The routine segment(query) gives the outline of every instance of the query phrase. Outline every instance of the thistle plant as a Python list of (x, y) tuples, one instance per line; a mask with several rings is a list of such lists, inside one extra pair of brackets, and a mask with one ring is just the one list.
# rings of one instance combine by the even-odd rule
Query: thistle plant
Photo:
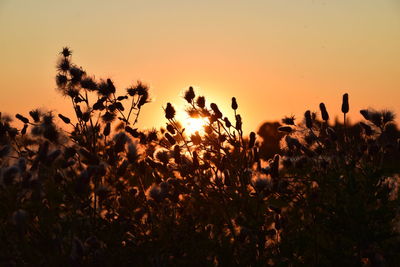
[(57, 66), (56, 82), (58, 91), (70, 102), (75, 118), (36, 109), (26, 114), (15, 114), (20, 126), (14, 127), (13, 118), (0, 112), (0, 265), (91, 265), (188, 266), (192, 265), (211, 266), (311, 266), (332, 265), (361, 266), (394, 265), (399, 259), (397, 250), (399, 206), (398, 184), (399, 180), (400, 137), (391, 111), (360, 110), (365, 120), (356, 125), (349, 125), (347, 117), (349, 111), (348, 94), (343, 95), (344, 122), (333, 124), (325, 104), (319, 104), (320, 112), (306, 111), (302, 123), (291, 115), (265, 129), (280, 129), (275, 138), (282, 137), (280, 154), (261, 150), (279, 145), (264, 146), (256, 132), (245, 133), (237, 98), (231, 97), (231, 113), (224, 114), (217, 103), (209, 103), (204, 96), (197, 96), (192, 86), (183, 95), (188, 116), (205, 121), (204, 129), (190, 134), (176, 116), (178, 112), (170, 102), (163, 105), (166, 125), (158, 129), (138, 129), (137, 124), (143, 106), (150, 101), (148, 86), (139, 81), (120, 93), (111, 79), (97, 79), (73, 63), (71, 50), (63, 47)]

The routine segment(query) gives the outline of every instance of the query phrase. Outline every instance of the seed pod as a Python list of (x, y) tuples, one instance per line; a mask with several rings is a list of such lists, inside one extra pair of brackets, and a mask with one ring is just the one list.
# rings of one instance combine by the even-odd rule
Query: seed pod
[(236, 129), (239, 131), (243, 130), (242, 129), (242, 120), (240, 114), (237, 114), (236, 117)]
[(103, 135), (106, 136), (108, 136), (110, 133), (111, 124), (112, 123), (108, 122), (105, 127), (103, 131)]
[(304, 115), (305, 116), (306, 126), (307, 128), (311, 129), (312, 127), (312, 123), (311, 112), (308, 110), (307, 110)]
[(218, 107), (215, 103), (211, 103), (210, 106), (213, 111), (216, 118), (218, 119), (222, 118), (222, 114)]
[(191, 85), (187, 91), (186, 91), (184, 95), (184, 99), (189, 103), (191, 103), (195, 97), (195, 94), (192, 86)]
[(238, 105), (235, 97), (232, 97), (232, 101), (231, 106), (233, 110), (237, 110), (238, 109)]
[(19, 114), (16, 114), (15, 117), (21, 121), (26, 124), (27, 123), (29, 123), (29, 119)]
[(111, 93), (115, 93), (116, 91), (116, 89), (111, 79), (107, 79), (108, 91)]
[(349, 111), (349, 104), (348, 95), (346, 92), (343, 96), (342, 108), (341, 109), (344, 114), (348, 113)]
[(35, 109), (37, 110), (33, 110), (29, 112), (30, 116), (33, 118), (34, 122), (39, 122), (40, 120), (40, 114), (39, 110)]
[(198, 107), (203, 108), (205, 107), (205, 97), (203, 96), (199, 96), (196, 101), (196, 103)]
[(226, 117), (224, 118), (225, 126), (228, 128), (230, 128), (232, 125), (228, 118)]
[(27, 130), (28, 124), (25, 124), (22, 130), (21, 131), (21, 135), (25, 135)]
[(167, 105), (165, 109), (165, 117), (169, 120), (174, 118), (175, 114), (176, 113), (174, 107), (170, 104), (172, 103), (167, 103)]
[(249, 138), (249, 147), (250, 149), (254, 147), (256, 136), (254, 132), (251, 132)]
[(179, 145), (175, 145), (174, 148), (173, 156), (175, 160), (176, 163), (179, 164), (181, 163), (181, 160), (180, 149)]
[(165, 136), (171, 145), (173, 145), (177, 142), (176, 141), (168, 132), (164, 134), (166, 135)]
[(139, 131), (138, 133), (137, 128), (134, 128), (134, 129), (129, 126), (126, 126), (125, 129), (125, 131), (132, 135), (132, 136), (136, 138), (139, 137)]
[(62, 120), (63, 120), (64, 123), (69, 124), (70, 123), (70, 119), (69, 118), (62, 115), (63, 114), (58, 114), (59, 118)]
[(174, 127), (170, 124), (168, 124), (167, 127), (166, 127), (169, 132), (174, 135), (176, 132)]
[(289, 126), (282, 126), (277, 129), (282, 132), (291, 133), (293, 129)]
[(319, 107), (320, 107), (322, 119), (325, 121), (328, 121), (329, 119), (329, 115), (327, 111), (324, 103), (320, 103)]

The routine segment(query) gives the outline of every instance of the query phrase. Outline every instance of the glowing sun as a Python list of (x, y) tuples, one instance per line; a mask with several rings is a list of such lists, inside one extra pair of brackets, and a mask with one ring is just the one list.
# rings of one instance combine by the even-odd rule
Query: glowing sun
[(204, 126), (206, 126), (207, 125), (209, 121), (208, 118), (188, 118), (184, 121), (184, 125), (186, 134), (191, 135), (196, 134), (194, 133), (199, 132), (199, 134), (204, 134)]

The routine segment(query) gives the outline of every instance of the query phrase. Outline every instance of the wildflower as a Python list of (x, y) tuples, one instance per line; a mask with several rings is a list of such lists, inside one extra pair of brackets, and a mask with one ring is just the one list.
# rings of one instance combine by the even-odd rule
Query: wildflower
[(167, 103), (167, 105), (165, 109), (165, 117), (169, 120), (174, 118), (176, 112), (175, 111), (175, 110), (171, 104), (172, 103)]
[(93, 91), (97, 90), (97, 83), (93, 80), (94, 79), (90, 77), (87, 77), (83, 78), (80, 82), (81, 87), (88, 90), (89, 91)]
[(196, 101), (197, 106), (203, 109), (205, 106), (205, 97), (203, 96), (199, 96)]
[(116, 89), (111, 79), (108, 78), (106, 81), (107, 82), (108, 90), (110, 93), (115, 93), (116, 91)]
[(148, 134), (147, 138), (149, 142), (156, 141), (158, 140), (157, 131), (154, 129), (153, 129), (149, 131)]
[(61, 58), (58, 63), (57, 65), (57, 69), (62, 72), (66, 72), (70, 69), (71, 65), (69, 59), (67, 58)]
[(107, 122), (105, 127), (103, 131), (103, 135), (106, 136), (108, 136), (110, 133), (111, 127), (111, 123), (109, 122)]
[(195, 97), (195, 94), (192, 86), (191, 85), (187, 91), (186, 91), (184, 95), (184, 99), (189, 103), (191, 103)]
[(16, 114), (15, 117), (21, 121), (26, 124), (27, 123), (29, 123), (29, 119), (19, 114)]
[(311, 112), (308, 110), (307, 110), (304, 115), (305, 117), (306, 127), (310, 129), (312, 128), (312, 123)]
[(70, 123), (70, 119), (69, 118), (62, 115), (63, 114), (58, 114), (59, 118), (62, 120), (63, 120), (64, 123), (69, 124)]
[(126, 126), (125, 129), (125, 131), (129, 133), (131, 135), (136, 138), (139, 137), (139, 131), (138, 133), (137, 128), (134, 129), (129, 126)]
[(40, 121), (40, 112), (37, 108), (36, 110), (33, 110), (29, 112), (30, 115), (34, 121), (35, 123), (36, 121), (36, 123)]
[(172, 133), (170, 134), (175, 134), (176, 132), (174, 127), (170, 124), (168, 124), (166, 128), (167, 128), (168, 132)]
[(231, 106), (233, 110), (237, 110), (238, 109), (238, 105), (235, 97), (232, 97), (232, 101)]
[(159, 161), (165, 164), (167, 164), (168, 163), (170, 158), (169, 151), (163, 148), (158, 148), (154, 153), (153, 157)]
[(253, 147), (255, 143), (256, 136), (254, 132), (251, 132), (249, 138), (249, 147), (250, 149), (253, 148)]
[(67, 76), (66, 76), (62, 74), (58, 74), (56, 77), (56, 83), (58, 87), (64, 88), (66, 85), (68, 81), (68, 80)]
[(384, 124), (386, 124), (386, 123), (394, 121), (395, 117), (395, 114), (392, 112), (388, 110), (384, 110), (380, 113), (382, 113), (382, 119)]
[(291, 133), (293, 129), (289, 126), (282, 126), (277, 129), (282, 132)]
[(238, 131), (242, 130), (242, 120), (240, 114), (237, 114), (236, 117), (236, 127), (235, 127)]
[(215, 103), (211, 103), (210, 106), (213, 111), (216, 118), (218, 119), (222, 118), (222, 113), (220, 111), (218, 107)]
[(173, 145), (177, 142), (176, 141), (168, 132), (164, 134), (170, 144)]
[(329, 119), (329, 115), (327, 111), (324, 103), (320, 103), (319, 107), (320, 107), (321, 114), (322, 118), (324, 121), (328, 121)]
[(71, 76), (71, 81), (74, 85), (75, 84), (81, 81), (82, 78), (85, 73), (83, 70), (77, 67), (74, 66), (69, 69), (69, 72)]
[(344, 114), (348, 113), (349, 111), (349, 104), (348, 95), (346, 92), (343, 96), (342, 107), (341, 109)]
[(149, 95), (148, 91), (143, 91), (143, 94), (142, 92), (141, 97), (139, 101), (138, 106), (139, 108), (145, 104), (149, 102)]
[(106, 113), (102, 115), (102, 120), (105, 122), (113, 122), (111, 121), (115, 120), (116, 115), (115, 114), (108, 111)]
[(59, 53), (61, 54), (65, 57), (69, 57), (72, 53), (73, 52), (69, 49), (71, 48), (65, 47), (63, 47), (62, 51)]
[(294, 125), (295, 117), (293, 116), (289, 116), (291, 117), (285, 117), (282, 119), (282, 123), (289, 125)]
[(228, 118), (226, 117), (224, 118), (225, 126), (228, 128), (230, 128), (232, 125)]

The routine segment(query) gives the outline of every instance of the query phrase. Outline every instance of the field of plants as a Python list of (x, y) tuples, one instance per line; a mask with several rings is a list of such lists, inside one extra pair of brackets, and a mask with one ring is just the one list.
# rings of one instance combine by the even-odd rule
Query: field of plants
[(138, 129), (137, 124), (141, 110), (150, 100), (148, 87), (140, 82), (124, 90), (118, 90), (111, 79), (96, 79), (72, 62), (71, 49), (63, 48), (58, 61), (56, 77), (57, 88), (74, 111), (74, 118), (39, 110), (8, 116), (2, 111), (0, 119), (0, 266), (285, 266), (395, 266), (400, 260), (400, 202), (398, 189), (400, 177), (400, 134), (391, 111), (366, 109), (359, 111), (364, 119), (356, 124), (348, 123), (349, 94), (342, 95), (341, 121), (333, 122), (324, 104), (316, 108), (317, 112), (305, 111), (304, 118), (284, 117), (281, 122), (266, 124), (258, 132), (244, 133), (241, 126), (245, 118), (240, 115), (240, 99), (231, 98), (231, 114), (223, 114), (217, 105), (196, 94), (192, 87), (188, 88), (183, 97), (187, 103), (186, 111), (192, 118), (204, 118), (206, 122), (203, 130), (190, 135), (176, 118), (176, 110), (171, 103), (164, 104), (166, 127), (155, 130)]

